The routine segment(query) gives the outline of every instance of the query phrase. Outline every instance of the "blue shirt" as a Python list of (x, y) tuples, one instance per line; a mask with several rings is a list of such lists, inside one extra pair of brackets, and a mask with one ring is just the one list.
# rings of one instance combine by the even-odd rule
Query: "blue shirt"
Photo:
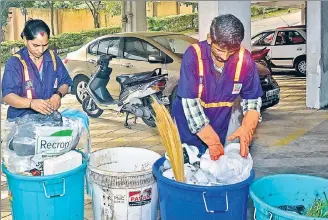
[[(65, 84), (72, 86), (72, 80), (62, 62), (60, 58), (55, 54), (56, 62), (56, 71), (54, 71), (54, 67), (52, 59), (49, 51), (46, 51), (43, 56), (43, 65), (42, 70), (43, 76), (41, 80), (41, 78), (38, 69), (28, 55), (28, 51), (26, 47), (17, 52), (26, 63), (28, 68), (29, 75), (33, 86), (32, 91), (33, 99), (49, 99), (57, 91), (59, 87)], [(2, 84), (2, 96), (4, 97), (11, 93), (17, 94), (17, 95), (22, 97), (26, 97), (26, 83), (24, 77), (23, 65), (17, 57), (11, 57), (7, 62), (5, 68)], [(7, 118), (12, 118), (21, 117), (27, 114), (31, 114), (38, 113), (31, 109), (20, 109), (9, 106), (7, 114)]]
[[(247, 50), (245, 50), (243, 62), (239, 80), (238, 82), (234, 82), (236, 67), (239, 59), (238, 52), (231, 56), (225, 64), (222, 73), (218, 73), (214, 66), (214, 62), (211, 55), (210, 45), (205, 41), (199, 42), (200, 50), (201, 48), (203, 66), (204, 70), (203, 85), (204, 86), (201, 97), (201, 100), (206, 103), (227, 102), (233, 102), (239, 95), (244, 99), (256, 99), (262, 96), (262, 89), (256, 64), (251, 55)], [(180, 71), (180, 78), (178, 88), (177, 97), (173, 103), (173, 107), (172, 114), (176, 121), (180, 136), (182, 142), (190, 145), (201, 146), (203, 143), (196, 134), (192, 134), (189, 129), (187, 120), (184, 114), (181, 98), (186, 98), (193, 99), (198, 98), (198, 91), (200, 79), (198, 69), (198, 59), (194, 48), (191, 45), (184, 54)], [(220, 137), (222, 144), (224, 144), (228, 128), (231, 115), (232, 107), (211, 107), (209, 108), (203, 108), (206, 116), (209, 118), (210, 124)], [(240, 91), (236, 92), (236, 85), (242, 84)]]

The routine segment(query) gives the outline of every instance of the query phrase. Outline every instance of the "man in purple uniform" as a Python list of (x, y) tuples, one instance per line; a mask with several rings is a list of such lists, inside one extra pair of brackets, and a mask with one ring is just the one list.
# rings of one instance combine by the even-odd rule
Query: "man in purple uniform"
[(260, 117), (260, 110), (262, 103), (261, 99), (262, 91), (256, 65), (250, 53), (245, 49), (241, 47), (241, 43), (244, 38), (244, 27), (240, 20), (231, 14), (217, 16), (212, 22), (207, 40), (191, 46), (185, 52), (181, 66), (180, 77), (178, 88), (177, 97), (173, 103), (172, 115), (176, 121), (182, 143), (197, 146), (202, 154), (208, 148), (212, 160), (217, 160), (224, 152), (223, 148), (232, 111), (232, 106), (235, 99), (240, 95), (242, 99), (241, 105), (242, 105), (244, 117), (241, 126), (227, 139), (232, 140), (239, 138), (241, 147), (240, 152), (243, 157), (247, 157), (249, 150), (248, 148)]

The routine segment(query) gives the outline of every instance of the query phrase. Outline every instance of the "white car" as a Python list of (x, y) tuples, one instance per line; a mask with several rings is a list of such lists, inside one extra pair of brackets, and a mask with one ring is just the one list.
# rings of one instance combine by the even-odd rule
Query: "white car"
[(283, 27), (265, 31), (259, 33), (252, 37), (252, 50), (261, 48), (266, 47), (270, 50), (268, 55), (271, 59), (272, 67), (295, 68), (298, 74), (302, 76), (306, 76), (306, 28), (303, 24), (298, 26)]

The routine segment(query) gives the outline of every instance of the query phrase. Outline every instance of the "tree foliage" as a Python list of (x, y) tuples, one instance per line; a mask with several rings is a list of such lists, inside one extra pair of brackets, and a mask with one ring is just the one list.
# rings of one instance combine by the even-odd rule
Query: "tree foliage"
[[(54, 8), (63, 9), (73, 9), (78, 8), (81, 4), (81, 2), (77, 1), (54, 1), (54, 5), (53, 3)], [(38, 8), (50, 8), (51, 6), (51, 1), (34, 1), (34, 3), (33, 7)]]
[(198, 11), (198, 2), (184, 2), (181, 4), (183, 4), (188, 7), (188, 6), (192, 6), (192, 12), (195, 13), (197, 8)]
[(85, 2), (87, 5), (89, 9), (92, 14), (94, 21), (94, 28), (100, 28), (100, 24), (99, 19), (100, 7), (101, 9), (102, 5), (101, 1), (85, 1)]
[(121, 9), (122, 5), (121, 3), (123, 2), (119, 1), (107, 1), (109, 2), (104, 2), (104, 5), (107, 12), (112, 16), (116, 16), (121, 15)]
[[(1, 26), (1, 27), (6, 26), (7, 22), (8, 14), (8, 10), (10, 7), (21, 8), (51, 8), (51, 1), (35, 1), (15, 0), (0, 0)], [(53, 8), (57, 8), (66, 9), (64, 8), (71, 9), (78, 8), (84, 2), (76, 1), (54, 1), (53, 6)]]
[(10, 7), (23, 8), (28, 8), (33, 7), (33, 5), (34, 1), (21, 1), (5, 0), (1, 0), (0, 3), (1, 23), (1, 27), (6, 26), (8, 17), (8, 10)]

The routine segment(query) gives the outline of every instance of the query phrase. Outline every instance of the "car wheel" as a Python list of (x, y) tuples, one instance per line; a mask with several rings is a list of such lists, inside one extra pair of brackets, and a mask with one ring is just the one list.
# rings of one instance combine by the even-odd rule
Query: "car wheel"
[(305, 59), (301, 59), (297, 61), (295, 65), (295, 70), (296, 70), (298, 75), (301, 76), (306, 76), (306, 61)]
[(78, 101), (82, 104), (82, 101), (86, 98), (87, 94), (84, 91), (88, 82), (89, 82), (89, 78), (85, 76), (78, 76), (75, 80), (74, 78), (73, 87), (73, 94), (75, 94)]

